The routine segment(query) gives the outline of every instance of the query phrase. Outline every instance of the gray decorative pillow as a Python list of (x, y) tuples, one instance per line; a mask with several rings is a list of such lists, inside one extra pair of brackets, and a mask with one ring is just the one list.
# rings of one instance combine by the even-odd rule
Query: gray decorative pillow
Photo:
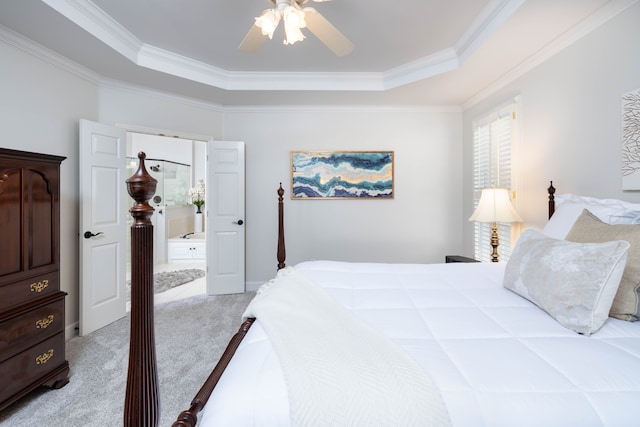
[(564, 326), (584, 335), (589, 335), (597, 331), (606, 320), (622, 276), (630, 244), (625, 241), (614, 241), (603, 243), (578, 243), (550, 238), (530, 228), (521, 235), (507, 264), (503, 283), (504, 287), (511, 290), (539, 306)]
[(623, 320), (634, 321), (640, 319), (640, 225), (634, 224), (618, 224), (612, 225), (602, 222), (585, 208), (567, 235), (566, 240), (577, 242), (602, 242), (614, 240), (624, 240), (630, 243), (627, 262), (620, 284), (609, 315)]

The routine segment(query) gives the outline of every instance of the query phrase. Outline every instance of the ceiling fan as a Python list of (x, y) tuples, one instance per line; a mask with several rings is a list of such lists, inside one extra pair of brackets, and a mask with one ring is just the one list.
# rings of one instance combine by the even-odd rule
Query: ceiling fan
[[(292, 44), (298, 41), (302, 41), (305, 37), (301, 30), (306, 27), (331, 50), (338, 56), (344, 56), (350, 53), (354, 48), (353, 43), (349, 40), (315, 9), (310, 7), (302, 7), (309, 0), (270, 0), (274, 7), (263, 11), (260, 16), (255, 18), (255, 22), (243, 40), (238, 48), (240, 51), (249, 53), (258, 51), (267, 38), (272, 39), (274, 31), (282, 19), (285, 29), (284, 45)], [(329, 0), (311, 0), (315, 2), (323, 2)]]

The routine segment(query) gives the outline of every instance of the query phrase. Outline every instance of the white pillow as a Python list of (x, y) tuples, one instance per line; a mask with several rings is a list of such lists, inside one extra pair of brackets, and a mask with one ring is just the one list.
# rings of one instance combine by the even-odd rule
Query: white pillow
[(550, 237), (560, 239), (564, 239), (571, 228), (584, 209), (588, 210), (599, 219), (608, 224), (640, 224), (640, 204), (635, 204), (616, 199), (601, 199), (571, 194), (563, 194), (555, 196), (556, 208), (554, 213), (543, 229), (543, 233)]
[(528, 229), (521, 235), (507, 264), (503, 283), (504, 287), (531, 301), (548, 313), (564, 326), (584, 335), (589, 335), (601, 328), (607, 318), (622, 277), (630, 244), (621, 240), (599, 243), (578, 243), (550, 238), (532, 229)]
[(585, 208), (584, 205), (573, 203), (566, 203), (557, 207), (555, 211), (543, 229), (543, 233), (549, 237), (559, 239), (564, 239), (575, 222)]
[(611, 208), (618, 208), (623, 210), (640, 211), (640, 203), (632, 203), (617, 199), (602, 199), (585, 196), (580, 196), (569, 193), (563, 193), (555, 196), (556, 205), (561, 205), (565, 203), (575, 203), (596, 206), (601, 206)]

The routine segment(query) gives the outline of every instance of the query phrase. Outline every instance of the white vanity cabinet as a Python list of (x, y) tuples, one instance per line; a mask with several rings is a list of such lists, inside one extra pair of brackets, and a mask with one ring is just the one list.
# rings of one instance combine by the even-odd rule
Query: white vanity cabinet
[(200, 260), (204, 261), (206, 257), (206, 245), (204, 240), (196, 239), (170, 239), (168, 243), (169, 262), (181, 261)]

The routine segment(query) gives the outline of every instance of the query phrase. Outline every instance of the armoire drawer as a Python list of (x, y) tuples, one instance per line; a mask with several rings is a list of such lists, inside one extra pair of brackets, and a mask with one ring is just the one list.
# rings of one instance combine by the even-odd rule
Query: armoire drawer
[(0, 322), (0, 362), (1, 362), (51, 336), (64, 331), (64, 300), (66, 293), (60, 292), (49, 298), (43, 298), (41, 304), (28, 308), (28, 311), (16, 311), (10, 313), (11, 317), (5, 320)]
[(60, 333), (8, 359), (0, 364), (0, 376), (3, 380), (3, 385), (0, 389), (0, 402), (11, 396), (26, 387), (35, 382), (52, 371), (56, 367), (65, 363), (65, 357), (64, 348), (65, 344), (64, 333)]
[(16, 305), (27, 303), (41, 297), (53, 294), (59, 291), (59, 272), (56, 272), (45, 274), (27, 279), (16, 281), (8, 284), (0, 285), (0, 293), (2, 297), (0, 300), (0, 312)]

